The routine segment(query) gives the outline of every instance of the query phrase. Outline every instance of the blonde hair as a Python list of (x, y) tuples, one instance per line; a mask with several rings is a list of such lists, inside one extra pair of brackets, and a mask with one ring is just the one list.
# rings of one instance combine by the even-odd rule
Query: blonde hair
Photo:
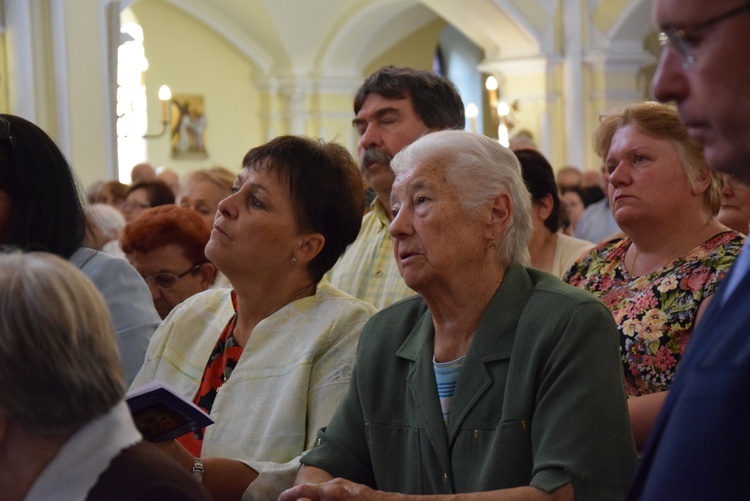
[(594, 135), (594, 148), (599, 157), (605, 162), (608, 154), (613, 136), (620, 129), (631, 124), (635, 126), (638, 131), (653, 138), (670, 141), (674, 144), (688, 179), (693, 185), (701, 175), (705, 175), (710, 180), (709, 185), (704, 194), (704, 203), (713, 216), (718, 213), (721, 203), (721, 179), (706, 163), (703, 152), (703, 147), (689, 136), (687, 127), (680, 121), (677, 110), (672, 106), (651, 101), (646, 101), (628, 106), (601, 117), (599, 126)]
[(210, 182), (231, 193), (231, 190), (237, 175), (225, 167), (220, 166), (216, 166), (211, 168), (192, 171), (186, 174), (183, 179), (181, 186), (186, 186), (191, 182), (195, 180), (201, 180)]
[(88, 422), (107, 412), (123, 397), (125, 385), (108, 307), (92, 282), (81, 272), (66, 261), (52, 254), (37, 252), (25, 254), (16, 251), (0, 253), (0, 388), (0, 413), (31, 432), (50, 437), (67, 436)]

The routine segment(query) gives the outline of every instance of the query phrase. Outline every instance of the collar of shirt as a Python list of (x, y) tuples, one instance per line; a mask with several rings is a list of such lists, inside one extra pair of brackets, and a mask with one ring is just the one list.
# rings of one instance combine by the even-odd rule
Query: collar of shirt
[(380, 203), (379, 199), (375, 198), (370, 206), (372, 211), (376, 217), (380, 224), (381, 229), (383, 228), (387, 229), (390, 223), (387, 213), (387, 209)]
[(85, 499), (88, 492), (95, 484), (101, 473), (105, 471), (113, 458), (117, 456), (122, 450), (141, 441), (142, 437), (133, 423), (128, 406), (123, 399), (106, 414), (97, 418), (79, 429), (69, 438), (37, 479), (26, 497), (26, 501), (35, 501), (61, 499)]

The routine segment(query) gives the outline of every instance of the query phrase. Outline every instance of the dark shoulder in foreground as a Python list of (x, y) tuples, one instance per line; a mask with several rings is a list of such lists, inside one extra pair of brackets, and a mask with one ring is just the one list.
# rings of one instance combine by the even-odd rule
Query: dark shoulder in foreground
[(192, 475), (150, 443), (140, 442), (123, 450), (112, 462), (99, 478), (87, 497), (87, 501), (207, 501), (212, 499), (205, 489)]

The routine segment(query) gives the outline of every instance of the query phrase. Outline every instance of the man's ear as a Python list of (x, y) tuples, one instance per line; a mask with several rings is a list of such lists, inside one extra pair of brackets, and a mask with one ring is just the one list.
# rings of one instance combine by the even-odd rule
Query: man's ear
[(293, 257), (299, 262), (305, 264), (311, 261), (318, 255), (325, 245), (325, 237), (319, 233), (313, 233), (304, 236), (298, 248), (293, 253)]

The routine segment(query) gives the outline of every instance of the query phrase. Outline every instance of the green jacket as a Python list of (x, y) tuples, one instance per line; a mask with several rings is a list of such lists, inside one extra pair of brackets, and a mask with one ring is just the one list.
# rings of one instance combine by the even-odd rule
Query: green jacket
[(511, 265), (488, 307), (465, 358), (454, 394), (448, 430), (443, 421), (433, 369), (433, 323), (424, 301), (418, 296), (404, 300), (375, 315), (366, 325), (361, 335), (355, 370), (348, 393), (327, 428), (320, 431), (313, 449), (301, 461), (341, 477), (385, 491), (420, 494), (475, 492), (530, 485), (549, 492), (571, 481), (578, 499), (622, 499), (637, 461), (628, 415), (616, 328), (610, 312), (593, 296), (541, 271)]

